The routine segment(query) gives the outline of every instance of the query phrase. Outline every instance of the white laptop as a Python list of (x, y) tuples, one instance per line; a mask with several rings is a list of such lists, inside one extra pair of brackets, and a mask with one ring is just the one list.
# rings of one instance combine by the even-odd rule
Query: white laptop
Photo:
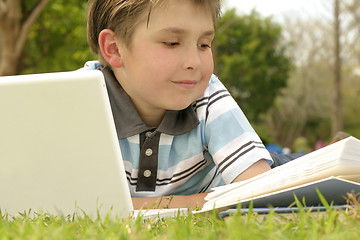
[(133, 208), (122, 161), (120, 151), (103, 76), (100, 71), (83, 71), (53, 73), (0, 77), (0, 207), (2, 214), (16, 215), (20, 212), (37, 212), (67, 215), (77, 213), (81, 215), (85, 212), (89, 216), (95, 218), (99, 215), (103, 217), (109, 213), (113, 216), (126, 217), (132, 213)]

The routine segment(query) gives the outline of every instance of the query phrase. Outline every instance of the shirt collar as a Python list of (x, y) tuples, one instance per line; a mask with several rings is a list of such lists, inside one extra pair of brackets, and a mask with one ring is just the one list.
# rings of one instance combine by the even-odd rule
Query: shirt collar
[[(145, 124), (142, 120), (134, 106), (130, 98), (118, 82), (112, 71), (109, 67), (101, 67), (97, 68), (103, 72), (106, 84), (117, 133), (119, 139), (128, 137), (153, 129)], [(180, 135), (190, 131), (199, 124), (199, 120), (192, 104), (185, 109), (179, 111), (171, 110), (167, 110), (161, 123), (157, 129), (157, 131), (170, 135)]]

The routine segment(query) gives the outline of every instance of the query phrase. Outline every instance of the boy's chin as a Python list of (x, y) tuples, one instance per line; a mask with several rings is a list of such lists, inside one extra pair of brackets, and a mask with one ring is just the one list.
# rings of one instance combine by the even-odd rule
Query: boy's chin
[(189, 107), (192, 103), (187, 103), (189, 104), (180, 104), (174, 105), (168, 108), (167, 110), (180, 111), (185, 109)]
[[(172, 101), (169, 100), (166, 104), (167, 105), (166, 108), (167, 110), (171, 110), (178, 111), (183, 110), (187, 108), (193, 104), (199, 97), (195, 96), (191, 96), (191, 97), (184, 98), (180, 98), (176, 99), (175, 98), (171, 99)], [(201, 97), (201, 94), (200, 95)]]

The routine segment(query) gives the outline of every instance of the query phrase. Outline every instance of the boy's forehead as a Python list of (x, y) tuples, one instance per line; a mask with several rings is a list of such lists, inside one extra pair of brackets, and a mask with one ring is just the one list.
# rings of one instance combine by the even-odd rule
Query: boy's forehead
[[(213, 26), (215, 25), (214, 20), (215, 19), (212, 12), (209, 8), (205, 8), (201, 5), (195, 3), (195, 0), (158, 0), (157, 3), (150, 8), (146, 18), (147, 26), (151, 25), (152, 19), (156, 19), (159, 23), (165, 18), (169, 18), (173, 20), (180, 16), (180, 21), (181, 23), (181, 18), (185, 20), (184, 18), (187, 18), (186, 14), (182, 15), (176, 13), (184, 13), (180, 10), (187, 10), (184, 12), (188, 13), (188, 10), (192, 10), (195, 14), (190, 15), (195, 18), (201, 16), (206, 16), (208, 19), (210, 24)], [(170, 27), (164, 30), (173, 32), (182, 31), (179, 29)], [(162, 22), (164, 25), (172, 23), (170, 22)], [(198, 24), (196, 21), (192, 24)], [(184, 5), (186, 8), (184, 9)]]
[[(185, 35), (189, 33), (188, 29), (186, 29), (175, 27), (166, 27), (162, 29), (158, 29), (160, 30), (155, 33), (162, 35), (172, 34), (177, 35)], [(215, 35), (215, 30), (211, 27), (210, 27), (206, 29), (202, 29), (202, 31), (198, 33), (202, 36), (200, 37), (208, 37), (213, 38)]]

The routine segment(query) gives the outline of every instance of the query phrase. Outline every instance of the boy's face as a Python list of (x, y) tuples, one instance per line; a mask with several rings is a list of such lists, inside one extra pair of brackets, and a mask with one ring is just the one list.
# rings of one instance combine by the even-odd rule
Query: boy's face
[(133, 36), (133, 40), (129, 48), (122, 46), (120, 51), (123, 64), (121, 68), (114, 70), (119, 82), (128, 94), (136, 107), (140, 113), (154, 111), (153, 113), (160, 112), (166, 110), (180, 110), (185, 108), (202, 95), (207, 86), (213, 70), (213, 62), (212, 53), (210, 48), (214, 35), (214, 30), (212, 17), (210, 13), (194, 5), (191, 1), (183, 0), (169, 0), (166, 6), (157, 8), (152, 11), (148, 25), (146, 20), (139, 24), (136, 29)]

